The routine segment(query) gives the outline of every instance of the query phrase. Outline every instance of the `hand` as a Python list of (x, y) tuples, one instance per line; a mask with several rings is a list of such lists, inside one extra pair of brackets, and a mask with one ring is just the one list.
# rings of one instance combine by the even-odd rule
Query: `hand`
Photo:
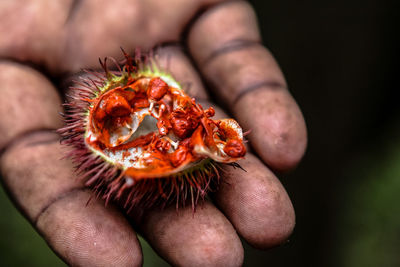
[[(292, 232), (295, 219), (293, 207), (286, 192), (271, 170), (284, 171), (294, 168), (303, 155), (307, 143), (305, 124), (300, 111), (287, 89), (282, 73), (268, 50), (261, 45), (254, 12), (247, 2), (237, 1), (207, 0), (199, 1), (175, 0), (130, 1), (126, 0), (100, 1), (28, 1), (1, 1), (0, 6), (0, 34), (0, 56), (4, 59), (0, 63), (0, 146), (1, 150), (0, 165), (3, 182), (17, 205), (58, 255), (71, 265), (88, 266), (136, 266), (142, 263), (141, 250), (135, 231), (143, 235), (158, 253), (171, 264), (182, 266), (241, 266), (243, 259), (243, 250), (238, 234), (255, 247), (268, 248), (284, 242)], [(134, 212), (126, 215), (117, 205), (105, 207), (102, 200), (94, 199), (86, 206), (91, 193), (74, 177), (73, 166), (67, 159), (60, 160), (65, 152), (53, 130), (60, 127), (61, 100), (54, 86), (45, 75), (28, 66), (32, 63), (56, 81), (63, 75), (75, 73), (82, 68), (95, 68), (99, 57), (112, 56), (120, 59), (120, 46), (131, 53), (135, 47), (149, 48), (160, 43), (159, 64), (170, 67), (170, 71), (181, 83), (190, 83), (190, 93), (204, 105), (210, 100), (200, 77), (207, 81), (214, 95), (236, 118), (245, 130), (252, 130), (248, 137), (252, 147), (261, 160), (249, 152), (240, 163), (247, 172), (228, 167), (219, 191), (212, 194), (213, 203), (207, 201), (192, 215), (191, 207), (180, 208), (178, 215), (173, 207), (147, 211), (140, 217)], [(27, 65), (13, 62), (24, 61)]]

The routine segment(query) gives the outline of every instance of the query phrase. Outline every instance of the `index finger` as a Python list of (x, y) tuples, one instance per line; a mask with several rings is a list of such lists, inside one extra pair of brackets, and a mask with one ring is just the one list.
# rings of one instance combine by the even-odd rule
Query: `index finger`
[(189, 49), (200, 70), (208, 81), (217, 96), (225, 101), (244, 128), (251, 131), (249, 138), (254, 149), (269, 166), (276, 170), (284, 171), (295, 167), (302, 157), (305, 151), (307, 140), (305, 123), (299, 108), (287, 89), (286, 81), (275, 60), (268, 50), (262, 45), (254, 12), (248, 3), (241, 1), (232, 1), (224, 3), (205, 12), (194, 24), (188, 33), (188, 43)]

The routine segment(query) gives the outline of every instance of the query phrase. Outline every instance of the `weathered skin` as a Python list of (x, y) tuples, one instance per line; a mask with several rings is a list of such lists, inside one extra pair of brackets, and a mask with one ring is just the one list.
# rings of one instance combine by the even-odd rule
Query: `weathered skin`
[[(15, 121), (0, 120), (1, 128), (9, 128), (14, 131), (22, 131), (7, 143), (0, 157), (0, 165), (1, 175), (12, 197), (25, 215), (46, 239), (51, 247), (68, 263), (75, 266), (91, 266), (95, 265), (108, 266), (116, 264), (120, 266), (139, 266), (141, 262), (141, 249), (134, 231), (122, 214), (113, 207), (105, 208), (102, 201), (93, 199), (87, 208), (86, 204), (91, 195), (75, 177), (72, 163), (67, 160), (59, 160), (65, 157), (66, 149), (59, 144), (59, 136), (52, 130), (62, 125), (61, 119), (58, 112), (61, 102), (56, 93), (55, 89), (44, 76), (32, 69), (15, 63), (3, 62), (1, 66), (5, 73), (8, 69), (7, 79), (1, 81), (14, 81), (6, 86), (0, 87), (0, 91), (7, 89), (8, 102), (16, 104), (25, 103), (19, 99), (24, 91), (33, 96), (28, 101), (24, 101), (27, 105), (13, 114)], [(27, 77), (30, 86), (18, 86), (20, 77)], [(35, 119), (35, 114), (41, 116), (42, 120)], [(3, 141), (7, 135), (2, 135)], [(8, 103), (4, 101), (3, 106)], [(46, 95), (51, 99), (46, 99)], [(42, 124), (48, 120), (47, 124)]]
[[(233, 2), (209, 12), (198, 20), (194, 25), (188, 39), (189, 47), (196, 61), (207, 78), (216, 88), (224, 88), (216, 91), (217, 95), (226, 101), (244, 127), (251, 130), (249, 137), (257, 153), (271, 167), (279, 171), (285, 171), (296, 166), (304, 153), (307, 141), (305, 124), (300, 111), (287, 89), (286, 81), (273, 57), (267, 49), (260, 45), (261, 40), (255, 22), (255, 14), (249, 5), (242, 2)], [(210, 38), (202, 38), (205, 34)], [(253, 118), (263, 118), (258, 121)], [(223, 36), (219, 32), (224, 32)]]
[(16, 137), (29, 131), (33, 131), (39, 129), (52, 129), (63, 125), (59, 117), (58, 113), (62, 111), (61, 104), (61, 99), (50, 82), (41, 74), (26, 66), (20, 64), (4, 61), (0, 61), (0, 81), (1, 79), (0, 91), (1, 95), (0, 100), (0, 112), (1, 116), (0, 129), (0, 148), (4, 147)]
[[(0, 66), (0, 130), (0, 145), (2, 149), (0, 164), (3, 181), (17, 204), (54, 250), (68, 263), (75, 266), (141, 266), (141, 250), (134, 231), (121, 212), (111, 206), (105, 207), (101, 200), (93, 199), (88, 208), (84, 206), (90, 194), (81, 190), (81, 184), (72, 177), (71, 163), (65, 160), (58, 161), (63, 155), (53, 134), (42, 129), (59, 128), (58, 114), (60, 102), (56, 89), (44, 75), (29, 67), (9, 61), (33, 62), (55, 78), (64, 73), (73, 73), (83, 68), (97, 66), (98, 57), (112, 56), (119, 58), (120, 45), (127, 50), (139, 46), (146, 48), (165, 42), (180, 42), (192, 59), (176, 45), (160, 49), (159, 61), (181, 84), (191, 84), (189, 93), (205, 103), (209, 99), (196, 68), (209, 83), (221, 102), (235, 115), (245, 131), (252, 130), (248, 136), (251, 146), (262, 160), (249, 156), (241, 164), (248, 172), (231, 169), (226, 177), (234, 186), (224, 187), (214, 194), (218, 209), (208, 202), (193, 215), (189, 206), (179, 211), (147, 211), (143, 214), (132, 212), (130, 216), (139, 231), (146, 237), (159, 254), (172, 264), (182, 266), (193, 263), (205, 266), (241, 266), (243, 259), (243, 251), (238, 237), (234, 230), (255, 247), (266, 248), (285, 242), (294, 227), (294, 212), (285, 190), (269, 169), (284, 171), (294, 168), (304, 153), (307, 141), (304, 120), (295, 102), (287, 90), (283, 76), (271, 54), (261, 45), (254, 12), (248, 3), (240, 1), (196, 1), (176, 0), (168, 2), (169, 9), (158, 7), (166, 5), (165, 0), (139, 1), (118, 0), (112, 1), (42, 1), (27, 0), (23, 1), (0, 1), (0, 37), (0, 57), (4, 58)], [(182, 244), (171, 250), (176, 240), (176, 229), (185, 229), (178, 234)], [(196, 13), (208, 7), (206, 11), (187, 26)], [(36, 186), (43, 183), (49, 184), (39, 190)], [(217, 107), (215, 117), (221, 116)], [(192, 260), (184, 255), (193, 256)], [(206, 239), (200, 239), (206, 233)]]

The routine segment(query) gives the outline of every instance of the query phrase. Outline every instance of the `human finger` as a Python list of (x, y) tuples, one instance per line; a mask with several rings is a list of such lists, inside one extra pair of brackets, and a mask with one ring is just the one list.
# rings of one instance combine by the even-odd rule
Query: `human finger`
[[(221, 165), (222, 170), (220, 174), (223, 179), (219, 185), (218, 190), (212, 193), (212, 197), (218, 207), (230, 221), (240, 236), (244, 238), (248, 243), (255, 247), (264, 249), (276, 246), (285, 242), (289, 237), (293, 230), (295, 223), (295, 215), (292, 203), (284, 188), (277, 177), (255, 156), (249, 151), (243, 159), (237, 162), (242, 168), (235, 168), (231, 166)], [(219, 118), (223, 118), (227, 116), (221, 109), (217, 107), (215, 116)], [(207, 108), (211, 105), (203, 100), (202, 105)]]
[[(2, 150), (0, 157), (0, 167), (3, 184), (16, 204), (32, 224), (41, 234), (56, 253), (69, 264), (79, 266), (108, 266), (116, 264), (120, 266), (139, 266), (142, 260), (141, 250), (135, 234), (127, 221), (122, 214), (112, 207), (106, 208), (101, 200), (94, 199), (86, 206), (91, 194), (84, 189), (82, 183), (75, 178), (72, 164), (67, 160), (62, 160), (66, 153), (60, 145), (58, 135), (50, 129), (59, 127), (60, 119), (57, 111), (61, 103), (54, 88), (44, 76), (30, 68), (22, 65), (3, 61), (0, 65), (0, 93), (8, 98), (0, 98), (0, 107), (9, 106), (18, 108), (7, 110), (9, 115), (14, 119), (10, 122), (6, 117), (7, 113), (2, 113), (0, 120), (0, 129), (7, 129), (12, 135), (1, 136)], [(43, 121), (47, 121), (46, 128), (42, 126)]]
[(307, 141), (305, 123), (299, 108), (287, 89), (285, 80), (276, 62), (270, 53), (261, 43), (254, 12), (250, 5), (243, 1), (232, 1), (221, 4), (210, 9), (206, 12), (194, 23), (189, 32), (187, 41), (189, 49), (200, 70), (211, 84), (215, 94), (223, 100), (231, 110), (245, 129), (250, 129), (251, 132), (248, 137), (254, 149), (267, 164), (276, 170), (284, 171), (295, 167), (302, 157), (304, 153)]
[(219, 190), (212, 195), (217, 205), (223, 212), (231, 222), (240, 235), (250, 244), (255, 247), (264, 249), (276, 246), (285, 242), (292, 232), (295, 224), (295, 213), (291, 202), (283, 186), (272, 172), (256, 157), (249, 152), (245, 158), (239, 162), (240, 166), (246, 171), (228, 166), (223, 167), (224, 181), (220, 184)]
[(241, 266), (243, 261), (243, 249), (240, 240), (233, 227), (222, 213), (209, 202), (205, 201), (199, 205), (194, 214), (191, 206), (181, 207), (177, 210), (171, 206), (163, 210), (159, 209), (154, 209), (149, 211), (145, 211), (143, 215), (139, 217), (132, 213), (132, 217), (137, 227), (153, 248), (158, 254), (174, 266)]

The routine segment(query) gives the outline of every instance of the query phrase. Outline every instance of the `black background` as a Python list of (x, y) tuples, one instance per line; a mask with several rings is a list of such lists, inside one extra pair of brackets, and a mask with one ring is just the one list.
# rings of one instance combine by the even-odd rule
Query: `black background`
[(374, 0), (360, 1), (270, 1), (251, 1), (257, 12), (264, 42), (274, 55), (284, 72), (291, 92), (302, 109), (307, 125), (309, 137), (309, 146), (303, 161), (295, 172), (280, 177), (293, 201), (297, 216), (297, 223), (295, 231), (288, 243), (267, 253), (249, 250), (246, 256), (246, 263), (251, 266), (334, 266), (347, 261), (341, 253), (341, 247), (351, 242), (346, 235), (349, 229), (343, 229), (348, 225), (339, 222), (351, 220), (355, 221), (359, 218), (340, 218), (346, 215), (347, 204), (358, 195), (348, 194), (347, 188), (363, 182), (363, 159), (370, 156), (378, 158), (383, 146), (390, 146), (392, 140), (398, 140), (400, 136), (399, 126), (399, 88), (398, 83), (399, 69), (399, 1), (378, 1)]

